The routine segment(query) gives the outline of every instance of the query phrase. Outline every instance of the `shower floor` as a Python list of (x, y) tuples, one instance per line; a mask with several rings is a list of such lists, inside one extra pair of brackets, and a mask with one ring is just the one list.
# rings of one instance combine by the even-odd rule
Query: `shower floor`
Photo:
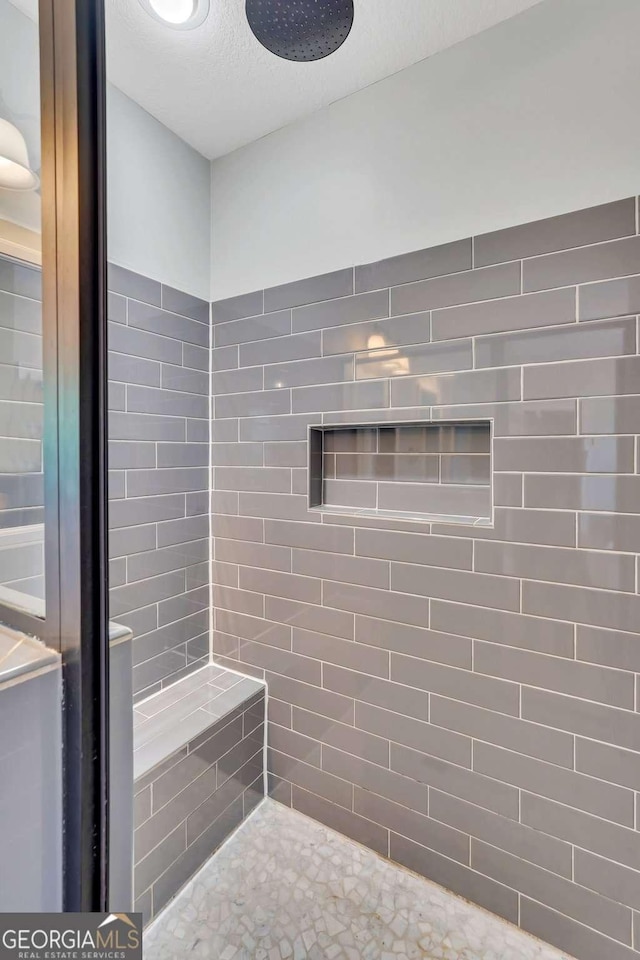
[(216, 960), (415, 960), (564, 960), (566, 956), (421, 878), (393, 864), (335, 832), (273, 801), (266, 800), (184, 889), (146, 931), (144, 944), (146, 960), (171, 960), (188, 957)]

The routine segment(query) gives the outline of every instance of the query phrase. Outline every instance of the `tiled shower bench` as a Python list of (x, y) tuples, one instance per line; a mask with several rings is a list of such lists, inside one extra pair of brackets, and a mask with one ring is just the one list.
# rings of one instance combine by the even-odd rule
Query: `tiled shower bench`
[(143, 914), (146, 923), (157, 914), (263, 798), (265, 698), (265, 684), (210, 664), (134, 706), (134, 887), (135, 909)]

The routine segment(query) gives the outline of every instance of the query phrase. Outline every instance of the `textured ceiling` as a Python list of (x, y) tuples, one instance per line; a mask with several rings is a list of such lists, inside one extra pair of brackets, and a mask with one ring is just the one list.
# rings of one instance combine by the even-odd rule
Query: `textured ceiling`
[[(346, 42), (332, 57), (313, 63), (297, 63), (280, 60), (261, 47), (250, 32), (244, 12), (244, 0), (211, 0), (211, 12), (205, 24), (191, 31), (172, 30), (151, 18), (136, 0), (107, 0), (107, 47), (109, 80), (209, 159), (223, 155), (489, 27), (536, 4), (539, 0), (356, 0), (355, 24)], [(26, 0), (13, 0), (22, 6)]]
[(31, 19), (35, 21), (38, 19), (38, 0), (9, 0), (13, 5), (27, 15)]

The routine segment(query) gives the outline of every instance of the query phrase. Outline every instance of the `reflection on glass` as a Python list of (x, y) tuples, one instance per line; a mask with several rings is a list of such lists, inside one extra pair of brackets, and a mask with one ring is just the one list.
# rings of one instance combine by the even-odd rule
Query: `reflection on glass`
[(401, 351), (395, 347), (387, 347), (384, 336), (380, 334), (373, 334), (368, 339), (367, 348), (370, 352), (366, 360), (361, 360), (361, 364), (366, 366), (366, 374), (359, 373), (357, 378), (368, 377), (380, 378), (407, 375), (411, 372), (408, 357), (402, 355)]
[(44, 614), (44, 567), (43, 546), (44, 530), (42, 445), (43, 427), (42, 319), (41, 246), (39, 41), (36, 3), (0, 0), (0, 600), (38, 615)]

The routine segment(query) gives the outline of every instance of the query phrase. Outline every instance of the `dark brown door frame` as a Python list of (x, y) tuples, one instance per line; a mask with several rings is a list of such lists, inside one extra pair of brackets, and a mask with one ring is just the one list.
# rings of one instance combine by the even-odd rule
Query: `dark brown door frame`
[(62, 653), (64, 696), (64, 910), (106, 912), (108, 884), (108, 590), (106, 462), (107, 407), (106, 338), (105, 115), (104, 0), (39, 0), (42, 139), (43, 289), (43, 336), (45, 403), (44, 457), (45, 485), (45, 618), (0, 604), (0, 621), (39, 637)]

